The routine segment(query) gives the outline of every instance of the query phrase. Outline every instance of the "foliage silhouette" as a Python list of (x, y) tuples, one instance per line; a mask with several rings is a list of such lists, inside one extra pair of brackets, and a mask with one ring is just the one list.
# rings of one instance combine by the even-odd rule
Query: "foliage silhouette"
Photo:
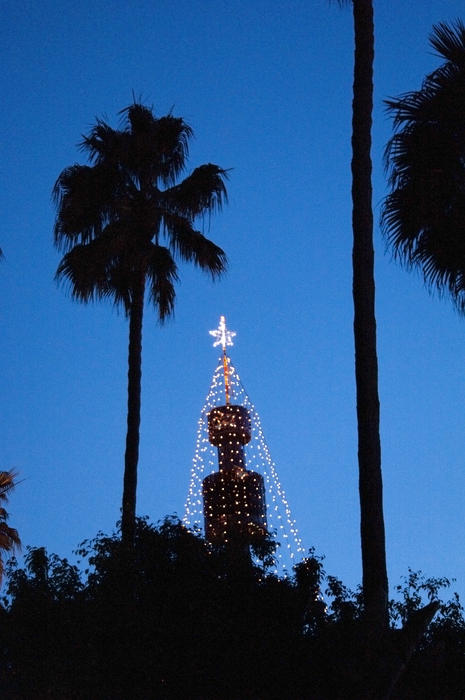
[(386, 101), (388, 112), (392, 117), (394, 133), (385, 150), (385, 160), (391, 191), (384, 201), (382, 211), (382, 226), (388, 242), (395, 256), (408, 266), (421, 270), (426, 284), (429, 288), (449, 293), (460, 312), (465, 312), (465, 169), (465, 27), (461, 19), (451, 24), (441, 23), (434, 26), (430, 39), (431, 46), (444, 61), (436, 70), (426, 76), (420, 89)]
[[(3, 505), (0, 505), (0, 586), (3, 578), (4, 566), (2, 554), (4, 552), (8, 553), (20, 548), (21, 542), (17, 530), (7, 525), (8, 514)], [(5, 504), (8, 500), (9, 493), (15, 488), (16, 473), (12, 471), (0, 471), (0, 504)]]
[[(465, 27), (461, 19), (451, 24), (441, 23), (433, 27), (430, 42), (436, 52), (445, 61), (436, 70), (426, 76), (420, 89), (386, 101), (388, 112), (392, 115), (394, 134), (386, 146), (385, 163), (391, 190), (383, 204), (381, 218), (383, 231), (395, 256), (408, 266), (422, 270), (425, 285), (442, 293), (448, 292), (459, 311), (465, 312), (465, 239), (463, 235), (465, 218), (465, 175), (463, 166), (465, 155)], [(435, 680), (431, 677), (429, 697), (434, 697)]]
[[(321, 559), (311, 549), (308, 558), (296, 566), (293, 579), (279, 579), (265, 567), (250, 560), (240, 571), (222, 548), (212, 548), (196, 533), (186, 530), (178, 520), (170, 517), (155, 527), (145, 519), (137, 519), (134, 551), (135, 595), (127, 599), (125, 549), (118, 532), (108, 536), (101, 533), (78, 548), (81, 574), (77, 566), (40, 548), (28, 548), (23, 568), (9, 564), (7, 597), (1, 611), (0, 641), (3, 669), (0, 679), (0, 694), (6, 698), (31, 698), (174, 699), (186, 697), (198, 700), (276, 698), (309, 698), (316, 700), (359, 698), (365, 680), (360, 663), (360, 634), (363, 616), (362, 590), (350, 591), (337, 578), (327, 576)], [(465, 623), (458, 598), (442, 604), (442, 613), (430, 627), (393, 698), (461, 698), (465, 689)], [(445, 579), (428, 579), (411, 571), (397, 602), (391, 602), (392, 627), (399, 623), (399, 617), (423, 606), (422, 597), (436, 597), (440, 589), (450, 583)], [(392, 628), (392, 636), (402, 633)]]
[(187, 177), (176, 185), (177, 179), (184, 170), (192, 131), (183, 119), (171, 115), (156, 117), (150, 108), (136, 102), (122, 111), (122, 129), (116, 130), (100, 119), (82, 141), (81, 148), (89, 157), (90, 165), (73, 165), (62, 171), (57, 180), (53, 192), (56, 204), (55, 245), (65, 253), (57, 269), (57, 278), (69, 282), (73, 298), (83, 302), (109, 298), (129, 316), (128, 389), (127, 429), (122, 507), (122, 535), (126, 545), (132, 546), (134, 537), (140, 418), (142, 325), (144, 302), (147, 287), (149, 299), (157, 310), (161, 322), (173, 313), (175, 296), (174, 285), (178, 278), (175, 257), (193, 263), (216, 278), (225, 270), (226, 258), (223, 251), (194, 228), (195, 219), (221, 207), (227, 196), (225, 187), (226, 171), (213, 163), (199, 166)]

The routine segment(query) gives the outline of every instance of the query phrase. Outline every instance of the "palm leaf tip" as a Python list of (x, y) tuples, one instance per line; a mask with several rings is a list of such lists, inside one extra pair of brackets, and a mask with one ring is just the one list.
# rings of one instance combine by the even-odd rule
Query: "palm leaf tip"
[(465, 26), (462, 19), (458, 18), (449, 24), (442, 22), (434, 25), (430, 38), (430, 43), (438, 56), (458, 65), (465, 63)]
[(16, 481), (18, 474), (15, 470), (8, 471), (0, 471), (0, 501), (7, 501), (9, 492), (15, 488), (17, 481)]
[(200, 244), (202, 252), (194, 262), (203, 270), (210, 273), (213, 279), (219, 278), (227, 269), (227, 258), (225, 252), (215, 244), (204, 237), (200, 232), (196, 232), (199, 237), (203, 239)]

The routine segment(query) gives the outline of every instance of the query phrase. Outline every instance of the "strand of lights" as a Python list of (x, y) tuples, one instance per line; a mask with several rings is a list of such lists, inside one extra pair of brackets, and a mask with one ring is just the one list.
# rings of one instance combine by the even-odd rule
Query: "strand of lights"
[[(283, 488), (279, 480), (276, 467), (265, 439), (259, 416), (248, 396), (238, 374), (228, 359), (228, 379), (229, 393), (234, 403), (245, 407), (250, 414), (252, 431), (251, 441), (244, 447), (247, 469), (255, 471), (264, 476), (266, 494), (268, 529), (274, 538), (280, 545), (277, 549), (276, 557), (277, 563), (275, 573), (287, 575), (294, 564), (306, 555)], [(222, 379), (224, 374), (224, 352), (213, 375), (210, 388), (205, 400), (198, 423), (195, 452), (193, 459), (190, 480), (183, 521), (187, 527), (196, 527), (203, 531), (203, 513), (202, 482), (205, 476), (217, 470), (217, 449), (209, 443), (207, 419), (208, 413), (217, 406), (224, 404), (224, 388)]]

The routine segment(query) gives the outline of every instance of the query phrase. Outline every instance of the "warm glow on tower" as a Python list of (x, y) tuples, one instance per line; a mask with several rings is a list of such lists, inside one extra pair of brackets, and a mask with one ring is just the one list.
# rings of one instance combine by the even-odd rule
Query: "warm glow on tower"
[(245, 541), (262, 537), (268, 532), (277, 543), (276, 573), (289, 573), (293, 564), (304, 557), (304, 551), (283, 489), (266, 443), (258, 414), (245, 391), (238, 374), (226, 352), (226, 348), (233, 345), (232, 339), (237, 333), (227, 330), (225, 316), (221, 316), (218, 329), (208, 332), (215, 338), (214, 347), (221, 346), (222, 351), (198, 424), (197, 440), (183, 522), (189, 527), (204, 528), (205, 538), (214, 544), (226, 544), (232, 539)]

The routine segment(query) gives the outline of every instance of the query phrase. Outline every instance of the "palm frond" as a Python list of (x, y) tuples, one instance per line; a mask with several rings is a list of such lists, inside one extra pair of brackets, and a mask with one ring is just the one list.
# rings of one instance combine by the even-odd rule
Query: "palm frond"
[(220, 210), (224, 202), (227, 202), (227, 193), (225, 182), (228, 178), (228, 171), (213, 164), (205, 164), (197, 168), (180, 183), (165, 192), (165, 196), (168, 206), (173, 212), (192, 219), (206, 212)]
[(118, 239), (108, 241), (106, 238), (99, 238), (84, 244), (77, 244), (64, 256), (60, 262), (55, 275), (56, 280), (70, 283), (72, 298), (85, 303), (96, 299), (110, 296), (112, 291), (109, 282), (109, 270), (113, 264), (120, 247)]
[(182, 216), (165, 213), (163, 219), (170, 243), (170, 248), (184, 260), (192, 262), (203, 270), (210, 273), (213, 278), (220, 276), (226, 269), (227, 265), (226, 255), (222, 249), (202, 235), (199, 231), (194, 230), (189, 220)]
[(0, 511), (0, 551), (10, 551), (21, 548), (21, 542), (20, 538), (16, 529), (10, 527), (5, 523), (6, 517), (2, 517), (3, 515)]
[(418, 267), (422, 272), (426, 285), (441, 292), (447, 291), (461, 311), (465, 310), (465, 94), (465, 28), (460, 21), (450, 26), (443, 24), (434, 27), (432, 44), (441, 55), (447, 58), (446, 62), (424, 78), (421, 89), (387, 101), (387, 108), (393, 118), (394, 134), (385, 148), (385, 164), (391, 189), (382, 206), (381, 221), (382, 230), (395, 256), (409, 266)]
[(10, 469), (10, 471), (0, 471), (0, 501), (8, 501), (8, 494), (16, 487), (18, 473)]
[(177, 268), (170, 252), (166, 247), (152, 244), (149, 256), (147, 262), (147, 276), (149, 281), (150, 299), (153, 304), (158, 311), (159, 318), (162, 323), (174, 313), (175, 289), (174, 284), (178, 279)]
[(189, 154), (189, 140), (192, 136), (193, 132), (191, 128), (182, 118), (178, 118), (171, 115), (167, 115), (156, 120), (156, 126), (154, 133), (155, 140), (158, 145), (159, 168), (161, 180), (165, 186), (170, 186), (174, 184), (177, 178), (184, 169), (186, 160)]
[(115, 306), (122, 306), (129, 317), (134, 297), (134, 293), (141, 275), (145, 278), (147, 277), (150, 264), (151, 248), (152, 244), (146, 241), (142, 244), (139, 244), (133, 240), (129, 239), (121, 255), (113, 258), (107, 270), (109, 290)]
[(88, 135), (83, 135), (81, 143), (79, 145), (81, 150), (87, 153), (91, 162), (95, 164), (105, 162), (117, 166), (126, 149), (126, 135), (122, 132), (114, 129), (101, 119), (97, 119), (96, 123)]
[[(4, 570), (3, 561), (1, 554), (3, 552), (10, 552), (21, 548), (21, 542), (17, 530), (7, 525), (8, 515), (7, 511), (2, 507), (0, 507), (0, 585), (2, 580)], [(15, 488), (17, 473), (14, 471), (0, 471), (0, 502), (8, 502), (9, 493)]]
[(100, 164), (92, 167), (79, 165), (74, 165), (62, 171), (53, 188), (53, 195), (57, 208), (57, 215), (54, 229), (55, 245), (62, 250), (69, 250), (76, 242), (85, 243), (99, 235), (106, 222), (114, 216), (115, 207), (120, 198), (123, 186), (119, 173), (105, 164)]
[(449, 24), (441, 22), (433, 26), (433, 30), (430, 37), (430, 43), (440, 57), (444, 58), (449, 62), (460, 66), (465, 64), (465, 25), (459, 18)]
[(1, 585), (4, 573), (4, 565), (2, 553), (10, 553), (16, 550), (21, 550), (21, 542), (17, 530), (8, 526), (8, 525), (0, 520), (0, 585)]

